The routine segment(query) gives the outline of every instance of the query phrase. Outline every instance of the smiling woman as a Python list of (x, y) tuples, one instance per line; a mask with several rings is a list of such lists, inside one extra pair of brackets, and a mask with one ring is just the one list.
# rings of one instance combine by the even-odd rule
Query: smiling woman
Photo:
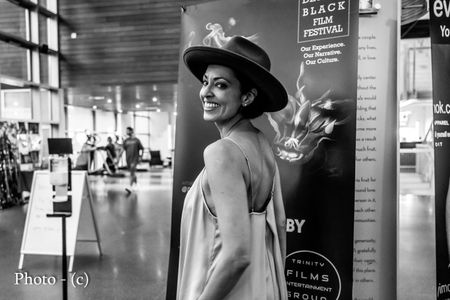
[(216, 65), (210, 65), (205, 73), (203, 81), (203, 86), (200, 91), (200, 97), (202, 101), (204, 110), (204, 117), (205, 121), (212, 121), (217, 123), (221, 123), (229, 121), (229, 119), (235, 116), (240, 112), (241, 106), (247, 105), (253, 102), (255, 92), (251, 93), (243, 94), (240, 83), (233, 71), (233, 70), (227, 67)]
[(284, 271), (286, 222), (277, 167), (270, 144), (262, 133), (251, 124), (250, 119), (268, 111), (278, 111), (287, 104), (287, 94), (283, 86), (270, 72), (270, 60), (263, 49), (242, 37), (232, 37), (222, 48), (202, 47), (190, 47), (184, 53), (184, 60), (188, 68), (203, 83), (199, 94), (203, 109), (203, 119), (216, 125), (222, 139), (207, 146), (203, 153), (205, 166), (186, 195), (181, 223), (180, 255), (177, 299), (189, 300), (218, 299), (288, 299)]

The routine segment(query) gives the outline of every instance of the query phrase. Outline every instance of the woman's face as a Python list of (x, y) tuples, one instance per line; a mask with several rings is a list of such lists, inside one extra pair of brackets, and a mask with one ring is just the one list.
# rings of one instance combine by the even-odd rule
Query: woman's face
[(203, 85), (200, 91), (200, 98), (202, 102), (204, 114), (203, 113), (204, 120), (218, 123), (222, 123), (228, 121), (237, 114), (242, 103), (241, 98), (242, 95), (240, 83), (233, 70), (227, 67), (218, 65), (209, 65), (203, 77)]

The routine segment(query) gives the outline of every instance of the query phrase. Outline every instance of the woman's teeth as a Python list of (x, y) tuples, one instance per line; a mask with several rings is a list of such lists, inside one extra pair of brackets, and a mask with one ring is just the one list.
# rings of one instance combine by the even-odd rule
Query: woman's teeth
[(219, 105), (215, 103), (209, 102), (204, 102), (204, 107), (210, 109), (214, 108), (219, 107)]

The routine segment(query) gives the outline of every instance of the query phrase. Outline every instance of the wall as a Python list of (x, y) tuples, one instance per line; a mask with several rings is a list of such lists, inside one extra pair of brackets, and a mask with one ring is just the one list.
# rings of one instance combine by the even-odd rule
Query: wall
[(172, 145), (169, 144), (171, 140), (170, 135), (171, 137), (171, 126), (169, 126), (169, 113), (165, 112), (150, 112), (150, 134), (151, 132), (150, 141), (150, 145), (152, 150), (157, 150), (161, 151), (161, 158), (163, 159), (171, 155), (171, 151)]

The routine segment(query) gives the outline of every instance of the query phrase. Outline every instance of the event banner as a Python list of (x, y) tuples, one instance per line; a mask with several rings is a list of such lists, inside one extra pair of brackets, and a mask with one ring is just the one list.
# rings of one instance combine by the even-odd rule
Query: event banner
[[(252, 121), (272, 143), (280, 172), (287, 219), (287, 248), (286, 275), (289, 299), (317, 299), (321, 300), (352, 299), (354, 209), (355, 191), (355, 146), (356, 124), (358, 34), (358, 0), (320, 1), (315, 0), (283, 1), (261, 0), (257, 1), (232, 0), (212, 2), (186, 7), (182, 15), (181, 50), (192, 45), (201, 45), (221, 47), (233, 36), (240, 35), (254, 42), (267, 51), (271, 60), (271, 72), (284, 84), (289, 96), (289, 102), (283, 110), (264, 115)], [(203, 122), (199, 92), (201, 85), (189, 72), (180, 59), (177, 118), (176, 147), (175, 152), (171, 247), (167, 299), (175, 299), (176, 289), (180, 219), (184, 198), (196, 176), (203, 167), (202, 152), (207, 145), (220, 138), (215, 125)]]
[(430, 18), (430, 26), (432, 65), (433, 113), (434, 137), (435, 183), (436, 253), (436, 290), (437, 299), (450, 299), (450, 261), (449, 257), (450, 227), (450, 195), (449, 191), (450, 165), (450, 0), (430, 0), (429, 6)]
[(396, 83), (397, 53), (397, 2), (389, 0), (378, 0), (381, 8), (376, 14), (361, 14), (359, 20), (358, 69), (358, 83), (356, 145), (355, 208), (353, 300), (396, 299), (396, 218), (397, 206), (396, 175), (397, 165), (396, 161), (397, 139), (396, 131), (397, 109)]

